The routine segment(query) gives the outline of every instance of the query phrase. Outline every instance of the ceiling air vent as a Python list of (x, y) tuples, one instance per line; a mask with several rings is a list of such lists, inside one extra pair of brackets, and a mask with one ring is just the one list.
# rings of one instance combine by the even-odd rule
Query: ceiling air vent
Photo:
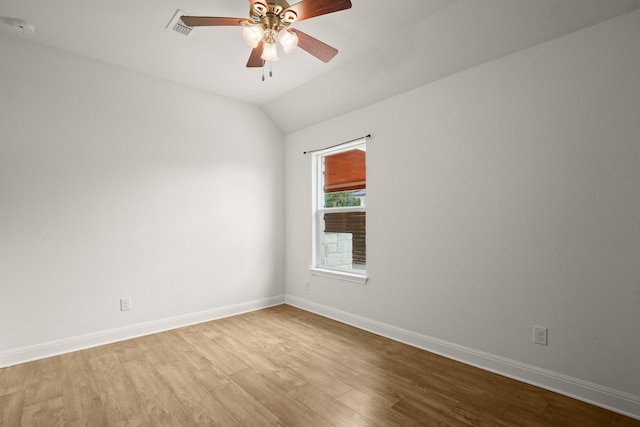
[(185, 36), (189, 36), (193, 28), (185, 25), (181, 20), (181, 16), (188, 16), (188, 14), (182, 10), (178, 9), (173, 16), (171, 20), (168, 24), (166, 28), (170, 30), (174, 31)]

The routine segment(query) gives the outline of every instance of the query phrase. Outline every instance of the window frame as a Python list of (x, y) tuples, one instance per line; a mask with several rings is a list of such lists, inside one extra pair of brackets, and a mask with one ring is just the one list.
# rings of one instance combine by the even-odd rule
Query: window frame
[(367, 206), (340, 207), (324, 208), (323, 171), (322, 159), (327, 156), (349, 151), (362, 147), (366, 153), (366, 138), (361, 138), (354, 141), (338, 146), (312, 152), (312, 265), (310, 269), (313, 275), (323, 276), (361, 284), (365, 284), (368, 279), (366, 267), (361, 270), (357, 269), (349, 270), (337, 268), (333, 268), (321, 265), (321, 253), (322, 253), (320, 232), (322, 234), (323, 226), (322, 221), (324, 213), (331, 212), (337, 213), (348, 212), (367, 212)]

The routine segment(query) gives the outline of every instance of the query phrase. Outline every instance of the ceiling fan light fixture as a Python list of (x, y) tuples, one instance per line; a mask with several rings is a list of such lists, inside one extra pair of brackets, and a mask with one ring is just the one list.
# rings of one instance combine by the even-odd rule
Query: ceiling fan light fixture
[(177, 12), (182, 23), (190, 29), (194, 27), (218, 27), (225, 26), (232, 27), (243, 26), (243, 39), (252, 49), (246, 65), (249, 68), (264, 68), (266, 61), (278, 61), (277, 44), (280, 43), (285, 53), (291, 53), (298, 45), (306, 52), (325, 63), (330, 61), (338, 52), (338, 50), (299, 30), (288, 30), (292, 23), (352, 8), (351, 0), (295, 0), (293, 6), (288, 3), (292, 0), (250, 0), (249, 18), (220, 17), (210, 16), (188, 16), (181, 11)]
[(261, 58), (266, 61), (277, 61), (278, 59), (276, 45), (274, 42), (270, 42), (266, 41), (264, 44), (263, 52), (262, 53)]
[(243, 37), (246, 43), (252, 48), (256, 48), (260, 42), (264, 37), (264, 30), (261, 24), (243, 24), (244, 28), (243, 29)]
[(297, 47), (298, 43), (298, 37), (295, 32), (291, 32), (283, 28), (278, 34), (278, 38), (283, 48), (285, 53), (289, 53), (293, 51)]

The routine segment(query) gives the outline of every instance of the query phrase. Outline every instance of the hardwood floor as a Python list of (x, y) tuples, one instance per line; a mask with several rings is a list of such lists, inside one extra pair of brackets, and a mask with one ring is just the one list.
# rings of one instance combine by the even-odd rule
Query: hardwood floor
[(431, 354), (286, 305), (20, 365), (0, 370), (0, 425), (5, 426), (190, 426), (212, 425), (233, 426), (376, 426), (626, 426), (640, 426), (640, 422), (606, 410)]

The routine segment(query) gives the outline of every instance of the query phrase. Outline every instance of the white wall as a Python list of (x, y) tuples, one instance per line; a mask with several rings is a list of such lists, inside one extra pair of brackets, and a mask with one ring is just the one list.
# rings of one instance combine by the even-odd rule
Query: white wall
[[(0, 365), (49, 353), (176, 325), (162, 322), (182, 316), (176, 323), (201, 320), (225, 307), (247, 308), (284, 299), (283, 192), (283, 161), (284, 137), (260, 109), (21, 40), (0, 36), (0, 247)], [(119, 312), (119, 298), (131, 296), (133, 310)], [(83, 339), (106, 333), (95, 341)], [(37, 347), (52, 347), (38, 354)]]
[[(640, 12), (634, 12), (453, 76), (287, 136), (286, 149), (286, 277), (288, 302), (391, 335), (408, 337), (451, 356), (533, 382), (640, 417), (640, 82)], [(374, 135), (368, 146), (368, 282), (365, 286), (310, 275), (311, 251), (311, 158), (301, 153), (368, 134)], [(549, 346), (532, 344), (532, 325), (549, 327)], [(310, 291), (304, 291), (304, 281), (311, 280)]]

